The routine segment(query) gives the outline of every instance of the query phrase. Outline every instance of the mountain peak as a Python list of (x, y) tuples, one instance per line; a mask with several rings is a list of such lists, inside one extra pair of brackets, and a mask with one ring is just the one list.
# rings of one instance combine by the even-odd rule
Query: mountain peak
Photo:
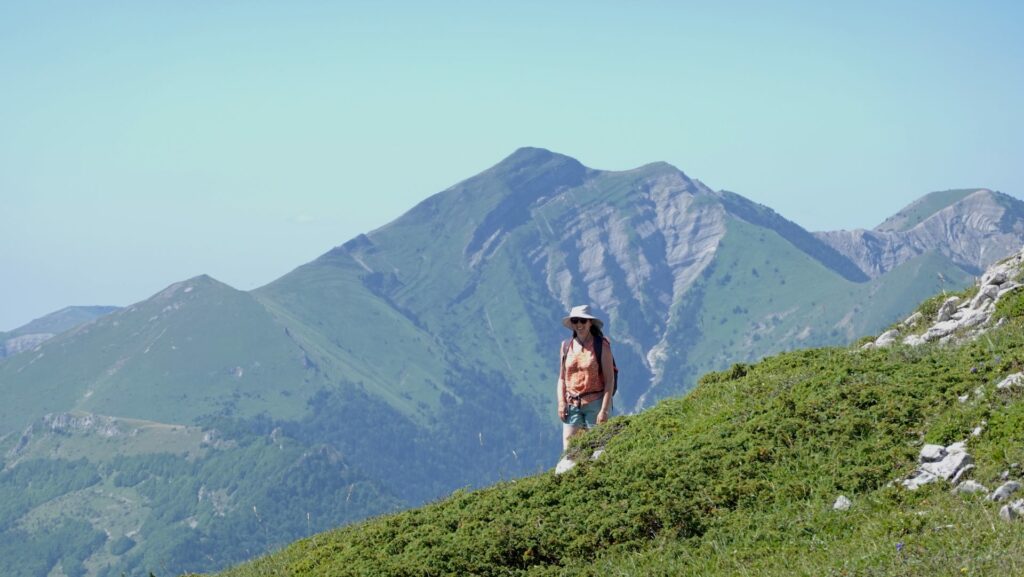
[(530, 147), (521, 147), (487, 171), (502, 174), (512, 174), (526, 169), (539, 168), (545, 170), (553, 170), (567, 166), (576, 171), (585, 171), (585, 168), (577, 159), (542, 148)]
[(971, 196), (979, 194), (992, 194), (989, 189), (970, 188), (968, 189), (955, 189), (933, 192), (926, 195), (908, 205), (894, 215), (889, 218), (873, 229), (878, 232), (905, 232), (916, 226), (940, 211), (962, 201)]

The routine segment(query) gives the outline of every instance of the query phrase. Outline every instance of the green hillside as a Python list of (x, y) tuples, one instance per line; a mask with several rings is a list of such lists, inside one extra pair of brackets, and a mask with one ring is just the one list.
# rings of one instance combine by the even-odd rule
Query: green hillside
[(303, 413), (308, 398), (320, 388), (309, 384), (317, 374), (306, 365), (302, 350), (251, 295), (231, 288), (206, 276), (175, 284), (154, 297), (47, 341), (38, 353), (27, 352), (0, 363), (0, 388), (5, 402), (0, 406), (0, 431), (21, 430), (45, 413), (75, 410), (171, 423), (194, 424), (202, 416), (252, 416), (268, 411), (282, 418)]
[(203, 429), (136, 420), (103, 419), (103, 434), (83, 428), (50, 426), (29, 433), (30, 439), (13, 452), (8, 440), (0, 438), (0, 450), (15, 457), (0, 474), (0, 561), (5, 577), (46, 575), (56, 566), (62, 575), (115, 577), (209, 566), (209, 558), (247, 558), (295, 538), (371, 515), (400, 509), (406, 505), (347, 463), (345, 457), (326, 445), (309, 446), (281, 433), (243, 435), (229, 430), (216, 439)]
[[(279, 552), (218, 574), (224, 577), (346, 575), (1010, 575), (1024, 573), (1024, 530), (997, 517), (999, 506), (980, 495), (953, 495), (944, 481), (910, 492), (898, 484), (913, 471), (923, 443), (947, 445), (965, 439), (977, 465), (972, 478), (992, 489), (1000, 485), (1004, 470), (1019, 480), (1024, 456), (1024, 386), (997, 391), (995, 384), (1024, 367), (1024, 291), (1003, 297), (996, 313), (1009, 321), (964, 345), (878, 348), (821, 348), (781, 354), (752, 365), (736, 364), (729, 371), (705, 374), (697, 388), (683, 398), (667, 400), (640, 415), (616, 418), (580, 440), (570, 451), (581, 462), (565, 475), (546, 473), (471, 492), (457, 492), (437, 503), (306, 538)], [(839, 494), (854, 503), (847, 512), (832, 509)], [(599, 445), (607, 449), (597, 461), (586, 458)], [(982, 434), (972, 437), (972, 428), (985, 424)]]

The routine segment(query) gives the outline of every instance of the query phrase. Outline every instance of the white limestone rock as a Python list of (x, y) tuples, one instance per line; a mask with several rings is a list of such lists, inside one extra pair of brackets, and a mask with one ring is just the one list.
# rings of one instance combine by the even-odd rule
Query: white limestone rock
[(567, 457), (563, 457), (557, 464), (555, 468), (555, 473), (559, 475), (567, 472), (573, 469), (576, 465), (575, 461), (572, 460)]
[(938, 477), (936, 475), (920, 469), (915, 471), (905, 480), (900, 484), (910, 491), (916, 490), (920, 487), (937, 481)]
[(957, 295), (946, 299), (940, 307), (937, 313), (936, 320), (942, 322), (950, 320), (957, 309), (957, 305), (961, 299)]
[(967, 453), (967, 441), (960, 441), (952, 444), (946, 447), (947, 453)]
[(981, 435), (984, 431), (984, 430), (987, 425), (987, 421), (982, 421), (982, 423), (977, 426), (972, 430), (971, 435), (972, 437), (976, 437)]
[(1014, 386), (1024, 384), (1024, 373), (1019, 372), (1010, 375), (1003, 379), (1000, 383), (996, 385), (996, 389), (1003, 390), (1008, 389)]
[(949, 335), (959, 328), (961, 323), (955, 320), (947, 320), (933, 325), (923, 334), (923, 339), (928, 342), (936, 340)]
[(913, 325), (919, 321), (923, 318), (923, 314), (920, 312), (916, 312), (906, 319), (900, 324), (905, 327), (909, 327)]
[(955, 486), (959, 484), (963, 479), (970, 475), (975, 468), (975, 464), (969, 464), (961, 468), (954, 476), (950, 481), (951, 484)]
[(971, 308), (979, 309), (989, 301), (994, 300), (998, 294), (999, 290), (998, 285), (983, 285), (979, 290), (978, 294), (971, 300)]
[(1010, 496), (1021, 488), (1021, 483), (1014, 481), (1008, 481), (1001, 486), (988, 496), (988, 500), (996, 502), (1000, 502), (1009, 500)]
[(880, 335), (874, 342), (874, 346), (881, 348), (889, 346), (895, 343), (899, 336), (899, 331), (896, 329), (892, 329)]
[(956, 486), (952, 491), (953, 494), (965, 494), (988, 493), (988, 489), (984, 485), (972, 480), (968, 480)]
[(999, 516), (1006, 521), (1012, 521), (1024, 515), (1024, 499), (1020, 499), (1002, 507), (999, 513)]
[(1008, 280), (1008, 276), (1004, 270), (996, 268), (984, 274), (980, 281), (982, 285), (1002, 285)]
[(969, 464), (973, 463), (973, 457), (966, 453), (951, 453), (940, 461), (936, 462), (923, 464), (921, 468), (926, 471), (946, 480), (950, 480), (959, 472), (961, 468)]
[(836, 500), (833, 505), (833, 509), (839, 511), (845, 511), (849, 510), (853, 503), (844, 495), (840, 495)]
[(918, 335), (908, 335), (902, 340), (903, 344), (914, 347), (922, 345), (926, 342), (922, 336)]
[(936, 462), (942, 460), (947, 454), (946, 448), (940, 445), (927, 444), (922, 447), (919, 457), (919, 463)]

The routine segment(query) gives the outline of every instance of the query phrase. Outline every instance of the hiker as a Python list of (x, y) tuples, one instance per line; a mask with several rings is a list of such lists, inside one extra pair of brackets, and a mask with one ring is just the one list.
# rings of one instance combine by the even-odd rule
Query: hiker
[[(612, 399), (614, 392), (614, 364), (609, 340), (602, 333), (603, 321), (592, 314), (588, 305), (579, 305), (572, 308), (570, 312), (563, 320), (563, 325), (572, 331), (572, 337), (562, 343), (560, 351), (561, 362), (557, 387), (558, 405), (558, 414), (563, 423), (563, 450), (567, 449), (571, 437), (586, 428), (590, 428), (606, 421), (612, 409)], [(594, 352), (596, 345), (604, 348), (599, 353)], [(604, 386), (607, 379), (609, 386)]]

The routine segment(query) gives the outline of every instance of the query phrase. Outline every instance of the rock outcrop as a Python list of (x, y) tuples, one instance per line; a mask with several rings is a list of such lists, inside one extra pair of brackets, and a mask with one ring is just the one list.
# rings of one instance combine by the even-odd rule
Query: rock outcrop
[[(872, 341), (865, 344), (862, 348), (876, 348), (890, 346), (897, 342), (913, 346), (936, 341), (944, 343), (957, 339), (973, 338), (988, 329), (998, 301), (1011, 292), (1024, 289), (1024, 285), (1019, 281), (1024, 273), (1024, 249), (992, 267), (979, 280), (978, 291), (971, 299), (962, 299), (958, 296), (951, 296), (943, 302), (932, 319), (925, 319), (922, 313), (916, 312), (895, 328), (885, 332)], [(1009, 376), (999, 387), (1003, 388), (1024, 381), (1024, 377), (1019, 374)], [(926, 323), (922, 331), (921, 326), (922, 320)]]

